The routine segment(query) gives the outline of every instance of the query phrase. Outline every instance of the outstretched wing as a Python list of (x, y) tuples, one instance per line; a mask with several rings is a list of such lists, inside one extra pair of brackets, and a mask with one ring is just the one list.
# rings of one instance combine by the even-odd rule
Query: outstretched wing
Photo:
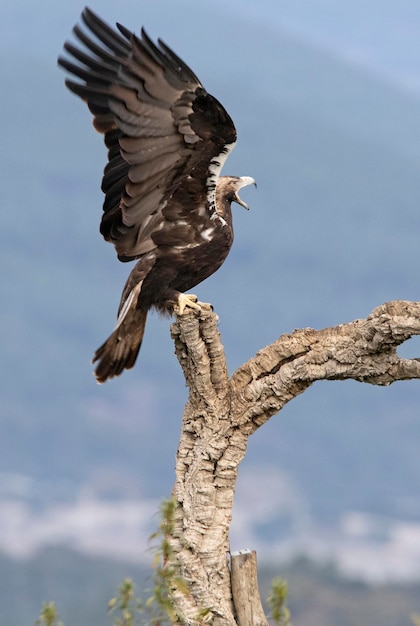
[[(126, 261), (134, 259), (156, 247), (165, 225), (177, 228), (189, 219), (189, 212), (198, 210), (214, 191), (216, 177), (227, 153), (236, 140), (236, 132), (233, 122), (221, 104), (205, 91), (195, 74), (173, 51), (160, 40), (156, 46), (142, 29), (141, 39), (117, 23), (119, 32), (112, 29), (86, 7), (82, 14), (82, 20), (89, 33), (78, 25), (73, 30), (83, 48), (68, 42), (63, 46), (73, 61), (61, 56), (57, 63), (81, 81), (65, 80), (69, 89), (86, 101), (93, 115), (95, 128), (103, 134), (108, 151), (108, 163), (105, 168), (101, 187), (105, 195), (101, 231), (105, 239), (113, 243), (121, 260)], [(167, 205), (174, 195), (177, 199), (172, 209)]]

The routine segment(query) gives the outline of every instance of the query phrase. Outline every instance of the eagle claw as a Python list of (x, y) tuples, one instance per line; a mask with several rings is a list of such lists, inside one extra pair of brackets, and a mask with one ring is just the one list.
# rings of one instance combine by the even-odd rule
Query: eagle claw
[(187, 307), (194, 310), (194, 311), (201, 312), (202, 308), (212, 308), (211, 304), (199, 302), (197, 296), (193, 294), (185, 294), (181, 293), (178, 297), (178, 301), (175, 307), (177, 315), (183, 315)]

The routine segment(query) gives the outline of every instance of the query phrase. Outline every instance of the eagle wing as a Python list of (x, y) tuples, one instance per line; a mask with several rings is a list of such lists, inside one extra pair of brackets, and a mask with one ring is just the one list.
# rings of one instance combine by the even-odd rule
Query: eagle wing
[(163, 244), (166, 231), (171, 241), (181, 232), (203, 205), (208, 205), (215, 192), (215, 178), (236, 139), (234, 124), (222, 105), (204, 89), (196, 75), (173, 51), (160, 40), (155, 45), (142, 28), (140, 38), (117, 23), (119, 32), (112, 29), (87, 7), (81, 15), (88, 33), (77, 24), (73, 31), (83, 48), (68, 42), (63, 47), (76, 62), (60, 56), (58, 64), (81, 81), (65, 80), (68, 88), (86, 101), (94, 117), (94, 127), (103, 134), (108, 151), (108, 162), (104, 170), (102, 187), (105, 197), (100, 230), (106, 240), (114, 243), (120, 261), (130, 261)]

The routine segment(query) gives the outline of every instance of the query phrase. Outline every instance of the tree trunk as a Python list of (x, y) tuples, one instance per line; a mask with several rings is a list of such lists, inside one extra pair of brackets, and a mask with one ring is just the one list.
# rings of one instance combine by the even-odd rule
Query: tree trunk
[(420, 378), (420, 360), (399, 358), (395, 348), (413, 335), (420, 334), (420, 303), (396, 301), (379, 306), (365, 319), (321, 330), (304, 329), (282, 336), (271, 345), (261, 350), (229, 378), (223, 348), (217, 328), (217, 314), (204, 308), (199, 316), (189, 313), (177, 317), (171, 328), (177, 357), (182, 367), (189, 391), (189, 398), (185, 408), (176, 463), (176, 481), (172, 492), (178, 504), (170, 540), (176, 565), (188, 588), (188, 593), (174, 585), (171, 592), (178, 623), (197, 624), (233, 625), (238, 623), (239, 607), (235, 608), (232, 596), (229, 543), (228, 539), (238, 467), (246, 452), (248, 437), (286, 404), (317, 380), (351, 379), (378, 385), (388, 385), (397, 380)]

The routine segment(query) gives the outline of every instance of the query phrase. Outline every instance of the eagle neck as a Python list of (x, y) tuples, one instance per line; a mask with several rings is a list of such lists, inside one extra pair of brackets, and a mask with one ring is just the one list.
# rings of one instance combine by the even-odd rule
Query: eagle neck
[[(208, 169), (207, 180), (206, 178), (207, 196), (207, 202), (209, 210), (211, 214), (211, 219), (215, 219), (218, 216), (226, 219), (225, 214), (224, 216), (225, 210), (224, 206), (221, 212), (216, 197), (217, 181), (227, 158), (234, 147), (236, 142), (229, 143), (231, 144), (226, 144), (220, 153), (211, 159)], [(228, 211), (230, 215), (230, 203)]]

